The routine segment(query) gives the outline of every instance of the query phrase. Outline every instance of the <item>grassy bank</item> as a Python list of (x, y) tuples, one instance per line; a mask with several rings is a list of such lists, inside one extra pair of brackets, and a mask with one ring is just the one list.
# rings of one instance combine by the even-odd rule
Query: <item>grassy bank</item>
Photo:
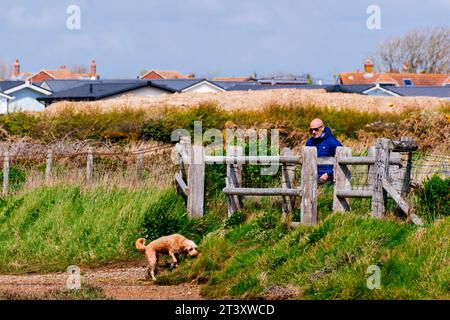
[[(424, 228), (420, 228), (395, 221), (382, 221), (354, 213), (329, 215), (318, 226), (310, 227), (302, 226), (293, 231), (280, 221), (279, 213), (272, 211), (252, 215), (246, 223), (226, 229), (221, 229), (207, 237), (201, 245), (202, 253), (198, 259), (188, 262), (172, 273), (167, 273), (158, 279), (158, 283), (175, 283), (194, 279), (205, 284), (201, 293), (210, 298), (327, 299), (450, 299), (450, 283), (450, 218), (443, 218)], [(370, 265), (380, 266), (381, 272), (381, 289), (369, 290), (366, 285), (367, 279), (371, 274), (366, 273)]]
[(172, 232), (182, 232), (195, 237), (198, 242), (203, 233), (208, 231), (209, 223), (202, 220), (194, 223), (186, 219), (184, 201), (172, 190), (145, 189), (138, 191), (125, 188), (113, 188), (99, 187), (81, 192), (79, 187), (62, 185), (53, 187), (43, 187), (0, 201), (0, 272), (64, 271), (69, 265), (93, 265), (141, 256), (134, 248), (134, 242), (138, 237), (143, 236), (150, 240)]
[[(163, 235), (179, 232), (200, 243), (201, 256), (196, 259), (181, 259), (180, 267), (172, 271), (162, 268), (156, 284), (175, 284), (194, 280), (204, 285), (201, 293), (208, 298), (327, 299), (448, 299), (450, 290), (450, 218), (439, 214), (422, 228), (403, 222), (391, 215), (383, 221), (369, 217), (370, 205), (356, 199), (351, 205), (357, 210), (346, 214), (331, 214), (331, 187), (321, 189), (318, 203), (320, 222), (318, 226), (301, 226), (294, 230), (289, 229), (289, 221), (282, 222), (279, 202), (271, 198), (248, 198), (245, 202), (245, 211), (236, 213), (229, 219), (223, 218), (226, 211), (224, 196), (217, 195), (208, 200), (205, 218), (191, 221), (186, 217), (184, 200), (171, 189), (145, 188), (141, 190), (109, 187), (95, 187), (88, 189), (62, 185), (53, 187), (42, 187), (0, 201), (0, 273), (63, 271), (70, 265), (89, 266), (143, 257), (134, 249), (134, 241), (141, 236), (151, 240)], [(381, 290), (369, 290), (366, 285), (368, 268), (371, 264), (381, 267)], [(448, 201), (440, 205), (448, 205)]]

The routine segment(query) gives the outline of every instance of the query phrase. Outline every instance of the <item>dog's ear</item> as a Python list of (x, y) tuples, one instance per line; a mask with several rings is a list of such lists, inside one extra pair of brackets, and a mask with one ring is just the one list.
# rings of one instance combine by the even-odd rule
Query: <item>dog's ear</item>
[(180, 251), (184, 254), (186, 254), (188, 251), (188, 247), (189, 247), (186, 241), (183, 241), (180, 246)]

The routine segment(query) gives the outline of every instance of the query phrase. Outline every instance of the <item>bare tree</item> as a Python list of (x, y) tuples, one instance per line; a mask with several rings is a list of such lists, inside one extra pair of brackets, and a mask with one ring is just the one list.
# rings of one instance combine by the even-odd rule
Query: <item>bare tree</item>
[(378, 63), (381, 67), (382, 71), (395, 72), (402, 71), (416, 73), (450, 73), (450, 27), (433, 27), (435, 28), (417, 29), (411, 30), (403, 36), (387, 40), (377, 45), (377, 53)]
[(6, 63), (1, 59), (0, 60), (0, 80), (6, 80), (10, 78), (12, 73), (12, 66)]
[(73, 73), (82, 74), (86, 74), (90, 71), (89, 70), (86, 66), (80, 65), (75, 65), (71, 67), (70, 70)]

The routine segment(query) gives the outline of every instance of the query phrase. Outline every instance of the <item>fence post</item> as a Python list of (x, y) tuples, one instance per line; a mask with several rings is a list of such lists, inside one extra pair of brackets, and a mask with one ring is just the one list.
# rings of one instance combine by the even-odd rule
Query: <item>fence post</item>
[(3, 173), (3, 196), (7, 196), (9, 191), (9, 182), (10, 162), (10, 157), (8, 149), (4, 154)]
[[(227, 174), (225, 183), (227, 188), (237, 188), (242, 187), (242, 165), (234, 164), (227, 164)], [(242, 196), (232, 195), (228, 195), (227, 199), (228, 217), (230, 217), (234, 212), (242, 209), (243, 205)], [(228, 145), (227, 148), (227, 156), (237, 156), (235, 157), (243, 156), (243, 150), (242, 146), (232, 146)]]
[(302, 190), (301, 209), (301, 223), (307, 225), (312, 225), (316, 224), (318, 220), (317, 213), (317, 186), (318, 182), (317, 163), (317, 149), (314, 147), (302, 147), (302, 158), (301, 181)]
[(91, 147), (88, 148), (87, 157), (87, 181), (90, 182), (93, 176), (93, 148)]
[(373, 189), (372, 196), (372, 216), (379, 218), (381, 218), (386, 214), (387, 193), (383, 186), (383, 179), (388, 179), (389, 161), (389, 144), (390, 140), (386, 139), (377, 139), (376, 145), (375, 166), (375, 173)]
[[(403, 170), (400, 169), (400, 165), (394, 164), (389, 164), (389, 171), (388, 169), (389, 174), (388, 176), (395, 190), (400, 194), (402, 193), (403, 185), (403, 179), (402, 175), (404, 174)], [(390, 155), (390, 160), (396, 160), (401, 161), (401, 153), (397, 152), (391, 152)]]
[(339, 160), (344, 157), (352, 157), (352, 152), (351, 148), (345, 147), (337, 147), (336, 151), (334, 169), (335, 184), (334, 188), (333, 201), (333, 212), (350, 211), (350, 207), (349, 203), (346, 198), (341, 198), (337, 196), (338, 192), (346, 190), (351, 190), (351, 171), (348, 165), (340, 165)]
[(51, 149), (49, 149), (47, 153), (47, 158), (45, 176), (45, 180), (47, 183), (49, 182), (51, 178), (51, 174), (53, 161), (53, 150)]
[[(188, 183), (188, 171), (189, 163), (185, 163), (183, 156), (184, 155), (188, 156), (189, 159), (191, 159), (191, 147), (192, 149), (191, 142), (191, 138), (188, 136), (181, 136), (180, 138), (181, 152), (181, 156), (180, 169), (183, 180), (184, 181)], [(188, 186), (189, 188), (189, 184), (187, 184)]]
[[(282, 188), (293, 188), (293, 185), (295, 177), (295, 172), (296, 164), (289, 164), (283, 163), (282, 168)], [(283, 196), (283, 202), (282, 211), (284, 216), (287, 214), (292, 212), (295, 205), (295, 197), (289, 196)], [(284, 148), (282, 151), (282, 156), (289, 156), (293, 154), (289, 148)]]
[(190, 157), (190, 162), (188, 172), (188, 201), (187, 199), (188, 210), (190, 218), (195, 218), (203, 216), (204, 204), (204, 188), (205, 168), (204, 153), (204, 149), (202, 145), (193, 145), (191, 150)]
[(143, 177), (144, 158), (145, 154), (143, 149), (140, 149), (138, 152), (137, 156), (136, 165), (136, 175), (137, 179), (142, 179)]
[[(376, 169), (375, 164), (368, 166), (368, 183), (369, 189), (372, 189), (374, 184)], [(376, 155), (376, 147), (374, 146), (370, 146), (368, 149), (368, 156), (371, 157), (375, 157)]]

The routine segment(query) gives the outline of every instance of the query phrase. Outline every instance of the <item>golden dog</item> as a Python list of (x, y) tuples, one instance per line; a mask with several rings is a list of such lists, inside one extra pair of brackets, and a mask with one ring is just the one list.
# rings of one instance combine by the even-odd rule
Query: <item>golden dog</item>
[(172, 234), (174, 235), (165, 236), (155, 240), (146, 245), (145, 244), (145, 239), (143, 238), (138, 239), (135, 244), (137, 250), (138, 250), (144, 254), (149, 264), (149, 272), (152, 280), (156, 280), (155, 275), (155, 269), (157, 264), (158, 254), (162, 253), (170, 255), (171, 261), (171, 266), (176, 267), (178, 261), (175, 255), (182, 254), (192, 257), (194, 257), (198, 255), (197, 245), (192, 241), (179, 234)]

